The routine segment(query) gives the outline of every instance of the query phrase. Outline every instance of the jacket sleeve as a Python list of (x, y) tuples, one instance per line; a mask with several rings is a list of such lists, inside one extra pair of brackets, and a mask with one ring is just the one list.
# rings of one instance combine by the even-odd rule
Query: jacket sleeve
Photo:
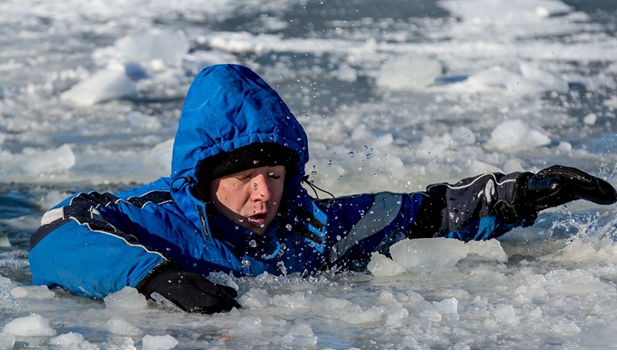
[(465, 179), (453, 185), (445, 183), (430, 185), (425, 192), (402, 194), (384, 192), (343, 197), (321, 202), (321, 206), (328, 215), (328, 240), (329, 252), (324, 267), (345, 267), (375, 251), (386, 250), (392, 244), (405, 238), (448, 237), (465, 241), (474, 240), (485, 240), (497, 237), (517, 226), (530, 226), (534, 219), (524, 219), (515, 214), (511, 206), (512, 197), (519, 172), (506, 175), (499, 173), (491, 173)]
[(454, 185), (445, 183), (430, 185), (423, 195), (421, 205), (408, 230), (409, 238), (428, 237), (441, 237), (454, 238), (465, 241), (476, 240), (486, 240), (498, 237), (518, 226), (531, 226), (535, 220), (535, 216), (522, 217), (515, 213), (512, 203), (516, 185), (520, 172), (508, 174), (496, 173), (484, 174), (464, 179)]
[[(133, 234), (127, 215), (118, 210), (115, 202), (119, 199), (108, 193), (78, 193), (43, 215), (42, 226), (31, 236), (29, 261), (34, 285), (59, 285), (77, 294), (101, 299), (110, 293), (118, 291), (126, 286), (137, 287), (153, 269), (172, 264), (164, 256), (143, 246)], [(115, 214), (113, 224), (101, 215), (101, 211), (107, 214)]]

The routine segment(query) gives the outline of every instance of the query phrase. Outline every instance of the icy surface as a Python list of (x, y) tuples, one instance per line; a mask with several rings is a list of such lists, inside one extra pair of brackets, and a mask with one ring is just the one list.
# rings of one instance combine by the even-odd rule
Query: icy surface
[(56, 332), (50, 325), (49, 320), (39, 315), (34, 314), (29, 316), (14, 319), (4, 326), (3, 332), (17, 336), (24, 336), (28, 337), (33, 336), (54, 336)]
[(373, 252), (366, 271), (323, 274), (308, 278), (300, 276), (239, 278), (217, 275), (210, 279), (238, 288), (242, 308), (215, 315), (186, 314), (161, 309), (130, 288), (99, 301), (33, 285), (28, 266), (29, 237), (39, 226), (43, 212), (77, 191), (116, 191), (169, 174), (173, 140), (185, 93), (194, 76), (205, 66), (225, 62), (242, 63), (253, 68), (278, 90), (308, 132), (311, 158), (306, 171), (315, 184), (337, 195), (377, 191), (414, 192), (436, 182), (452, 182), (484, 172), (536, 171), (556, 163), (582, 168), (615, 184), (617, 114), (617, 4), (613, 1), (540, 0), (342, 1), (296, 0), (60, 1), (0, 1), (0, 311), (0, 348), (36, 349), (614, 349), (617, 345), (617, 260), (615, 207), (578, 202), (541, 213), (535, 226), (516, 230), (495, 241), (456, 243), (444, 239), (400, 242), (388, 255)]
[(142, 340), (142, 346), (144, 350), (169, 350), (174, 348), (178, 343), (176, 339), (169, 335), (161, 336), (155, 336), (145, 335)]
[(104, 302), (109, 309), (128, 310), (138, 310), (146, 308), (147, 304), (146, 298), (134, 288), (130, 287), (124, 287), (123, 289), (117, 292), (109, 294), (108, 296), (104, 298)]

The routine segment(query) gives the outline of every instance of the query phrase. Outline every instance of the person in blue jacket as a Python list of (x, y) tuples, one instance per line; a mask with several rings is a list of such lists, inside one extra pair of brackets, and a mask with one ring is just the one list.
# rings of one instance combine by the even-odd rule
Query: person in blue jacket
[(305, 166), (309, 158), (307, 135), (278, 93), (254, 72), (243, 66), (227, 64), (207, 67), (196, 77), (187, 94), (174, 143), (171, 175), (116, 194), (91, 192), (73, 195), (43, 215), (41, 227), (32, 235), (29, 259), (33, 284), (63, 287), (77, 294), (100, 299), (127, 286), (134, 287), (148, 297), (162, 297), (188, 312), (214, 313), (238, 307), (235, 289), (213, 283), (205, 278), (209, 273), (222, 272), (240, 276), (255, 276), (266, 272), (276, 275), (295, 273), (310, 275), (323, 270), (340, 270), (364, 260), (374, 251), (385, 250), (393, 243), (403, 238), (446, 237), (466, 241), (496, 238), (515, 227), (532, 225), (539, 211), (579, 199), (605, 204), (617, 202), (617, 193), (610, 183), (573, 168), (554, 165), (535, 174), (528, 172), (482, 174), (456, 183), (431, 185), (425, 191), (411, 194), (383, 192), (322, 199), (311, 197), (303, 186)]

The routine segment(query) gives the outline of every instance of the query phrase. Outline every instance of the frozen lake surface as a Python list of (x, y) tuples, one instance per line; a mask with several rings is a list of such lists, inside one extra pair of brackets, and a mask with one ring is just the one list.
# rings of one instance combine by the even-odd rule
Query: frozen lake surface
[(466, 244), (449, 240), (405, 241), (392, 248), (394, 261), (375, 254), (365, 271), (324, 274), (306, 279), (297, 276), (244, 278), (216, 275), (212, 280), (239, 288), (242, 309), (215, 315), (186, 314), (160, 308), (127, 288), (101, 301), (75, 296), (63, 290), (32, 286), (28, 265), (28, 242), (44, 211), (73, 193), (81, 190), (117, 191), (170, 173), (171, 145), (186, 90), (195, 74), (208, 65), (227, 62), (249, 65), (279, 91), (309, 134), (311, 158), (306, 168), (315, 184), (337, 195), (379, 191), (414, 192), (436, 182), (451, 182), (483, 172), (537, 170), (555, 164), (575, 166), (617, 184), (614, 175), (617, 164), (617, 4), (612, 0), (384, 0), (292, 0), (64, 1), (11, 0), (0, 2), (0, 278), (0, 348), (31, 349), (352, 349), (613, 349), (617, 347), (617, 219), (615, 206), (599, 207), (581, 201), (542, 213), (534, 227), (515, 230), (498, 240)]

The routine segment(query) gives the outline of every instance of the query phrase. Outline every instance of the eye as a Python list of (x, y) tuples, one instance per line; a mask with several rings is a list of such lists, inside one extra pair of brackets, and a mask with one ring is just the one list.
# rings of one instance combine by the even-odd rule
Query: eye
[(251, 175), (249, 174), (238, 174), (236, 177), (237, 180), (242, 181), (248, 181), (251, 177)]
[(282, 177), (278, 174), (273, 173), (275, 172), (269, 172), (267, 173), (268, 177), (269, 177), (273, 179), (279, 179)]

